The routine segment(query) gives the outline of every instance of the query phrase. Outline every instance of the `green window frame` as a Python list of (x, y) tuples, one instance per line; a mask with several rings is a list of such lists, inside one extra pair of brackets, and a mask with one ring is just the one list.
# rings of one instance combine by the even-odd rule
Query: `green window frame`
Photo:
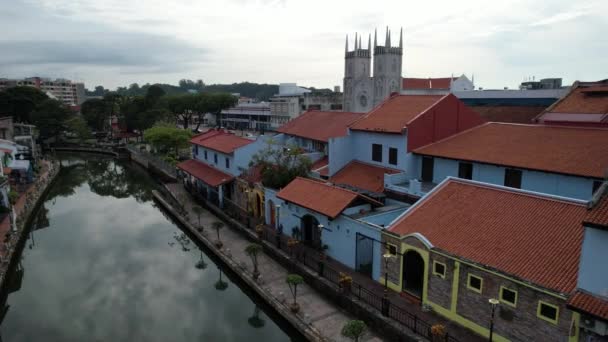
[(391, 255), (396, 256), (397, 254), (397, 250), (398, 250), (396, 245), (395, 244), (387, 243), (386, 246), (387, 252)]
[[(539, 300), (537, 308), (537, 317), (541, 319), (556, 325), (558, 324), (559, 314), (559, 307), (556, 305), (545, 302), (541, 300)], [(555, 312), (554, 318), (548, 316), (542, 313), (543, 309), (543, 307), (554, 310)]]
[[(507, 305), (514, 307), (517, 305), (518, 291), (508, 288), (504, 286), (500, 286), (500, 295), (499, 297), (501, 302)], [(514, 295), (514, 299), (513, 301), (509, 301), (509, 300), (504, 298), (504, 294), (505, 290), (508, 291), (512, 292)]]
[[(480, 277), (469, 273), (467, 277), (467, 288), (472, 291), (476, 292), (480, 294), (482, 293), (483, 285), (483, 278)], [(479, 281), (479, 288), (476, 287), (471, 284), (471, 280), (474, 279)]]
[(435, 275), (441, 278), (445, 279), (446, 273), (446, 264), (434, 260), (433, 263), (433, 275)]

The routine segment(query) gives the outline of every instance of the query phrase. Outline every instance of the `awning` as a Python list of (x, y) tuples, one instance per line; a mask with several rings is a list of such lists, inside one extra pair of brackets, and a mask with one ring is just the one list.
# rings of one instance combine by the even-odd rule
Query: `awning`
[(207, 184), (210, 186), (215, 187), (232, 181), (235, 177), (197, 160), (191, 159), (178, 164), (177, 167), (187, 173)]

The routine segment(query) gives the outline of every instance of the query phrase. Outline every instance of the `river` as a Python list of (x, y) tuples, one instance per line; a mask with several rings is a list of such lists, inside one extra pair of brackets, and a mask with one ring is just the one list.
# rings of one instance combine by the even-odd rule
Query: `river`
[(302, 338), (278, 318), (272, 319), (234, 282), (169, 219), (163, 213), (152, 200), (151, 191), (157, 186), (145, 171), (133, 165), (98, 156), (87, 157), (73, 155), (62, 162), (65, 166), (39, 211), (24, 249), (21, 262), (13, 277), (13, 292), (7, 298), (4, 318), (0, 327), (1, 341), (270, 341), (288, 341)]

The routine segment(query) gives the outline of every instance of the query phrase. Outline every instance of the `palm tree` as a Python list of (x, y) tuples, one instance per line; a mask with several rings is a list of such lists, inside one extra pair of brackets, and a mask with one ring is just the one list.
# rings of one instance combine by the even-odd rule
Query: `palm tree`
[(218, 267), (219, 273), (219, 280), (215, 283), (214, 287), (215, 285), (216, 290), (223, 291), (227, 289), (228, 285), (228, 283), (222, 280), (222, 272), (221, 268)]
[(288, 284), (293, 297), (293, 302), (290, 307), (291, 311), (295, 313), (297, 313), (298, 312), (300, 308), (298, 303), (297, 302), (297, 287), (304, 282), (303, 278), (299, 275), (295, 274), (288, 274), (286, 280), (287, 284)]
[(252, 261), (254, 269), (253, 272), (253, 280), (257, 280), (260, 274), (258, 267), (258, 254), (263, 250), (261, 245), (254, 243), (248, 245), (245, 249), (246, 254), (249, 255)]
[(351, 320), (345, 324), (341, 332), (342, 335), (353, 340), (353, 341), (358, 342), (359, 338), (364, 334), (367, 328), (366, 324), (360, 320)]
[(221, 248), (223, 245), (220, 238), (220, 230), (224, 227), (224, 223), (220, 221), (214, 221), (212, 224), (213, 228), (216, 230), (217, 234), (217, 239), (216, 243), (215, 243), (218, 248)]
[(207, 263), (204, 261), (202, 249), (200, 252), (200, 260), (196, 263), (195, 267), (198, 269), (199, 269), (203, 270), (207, 268)]
[(197, 217), (198, 221), (198, 225), (197, 230), (202, 232), (203, 228), (201, 224), (201, 215), (204, 213), (203, 208), (197, 205), (193, 205), (192, 208), (192, 210)]
[(265, 320), (260, 317), (260, 308), (256, 305), (254, 309), (254, 312), (252, 316), (248, 318), (248, 324), (254, 328), (259, 328), (264, 327), (265, 323)]

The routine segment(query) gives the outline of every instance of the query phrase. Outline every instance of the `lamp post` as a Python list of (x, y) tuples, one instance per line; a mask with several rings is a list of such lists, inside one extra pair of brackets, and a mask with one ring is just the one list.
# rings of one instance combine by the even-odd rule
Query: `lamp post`
[(250, 192), (248, 188), (247, 190), (246, 188), (245, 193), (246, 209), (245, 214), (247, 222), (247, 226), (248, 228), (250, 227), (250, 223), (249, 206), (249, 194)]
[(495, 310), (499, 302), (498, 300), (494, 298), (490, 298), (488, 301), (491, 306), (491, 315), (490, 324), (489, 337), (489, 341), (492, 342), (493, 338), (493, 330), (494, 320)]
[(274, 207), (276, 207), (276, 220), (275, 229), (279, 230), (278, 229), (280, 222), (280, 210), (281, 206), (278, 204)]
[(324, 230), (324, 225), (322, 224), (318, 224), (317, 227), (317, 238), (318, 238), (316, 242), (320, 245), (318, 246), (320, 251), (323, 252), (323, 248), (321, 238), (323, 228)]
[(388, 291), (388, 266), (390, 261), (393, 256), (387, 250), (383, 257), (385, 264), (385, 285), (383, 299), (382, 304), (382, 313), (384, 316), (388, 316), (389, 312)]

